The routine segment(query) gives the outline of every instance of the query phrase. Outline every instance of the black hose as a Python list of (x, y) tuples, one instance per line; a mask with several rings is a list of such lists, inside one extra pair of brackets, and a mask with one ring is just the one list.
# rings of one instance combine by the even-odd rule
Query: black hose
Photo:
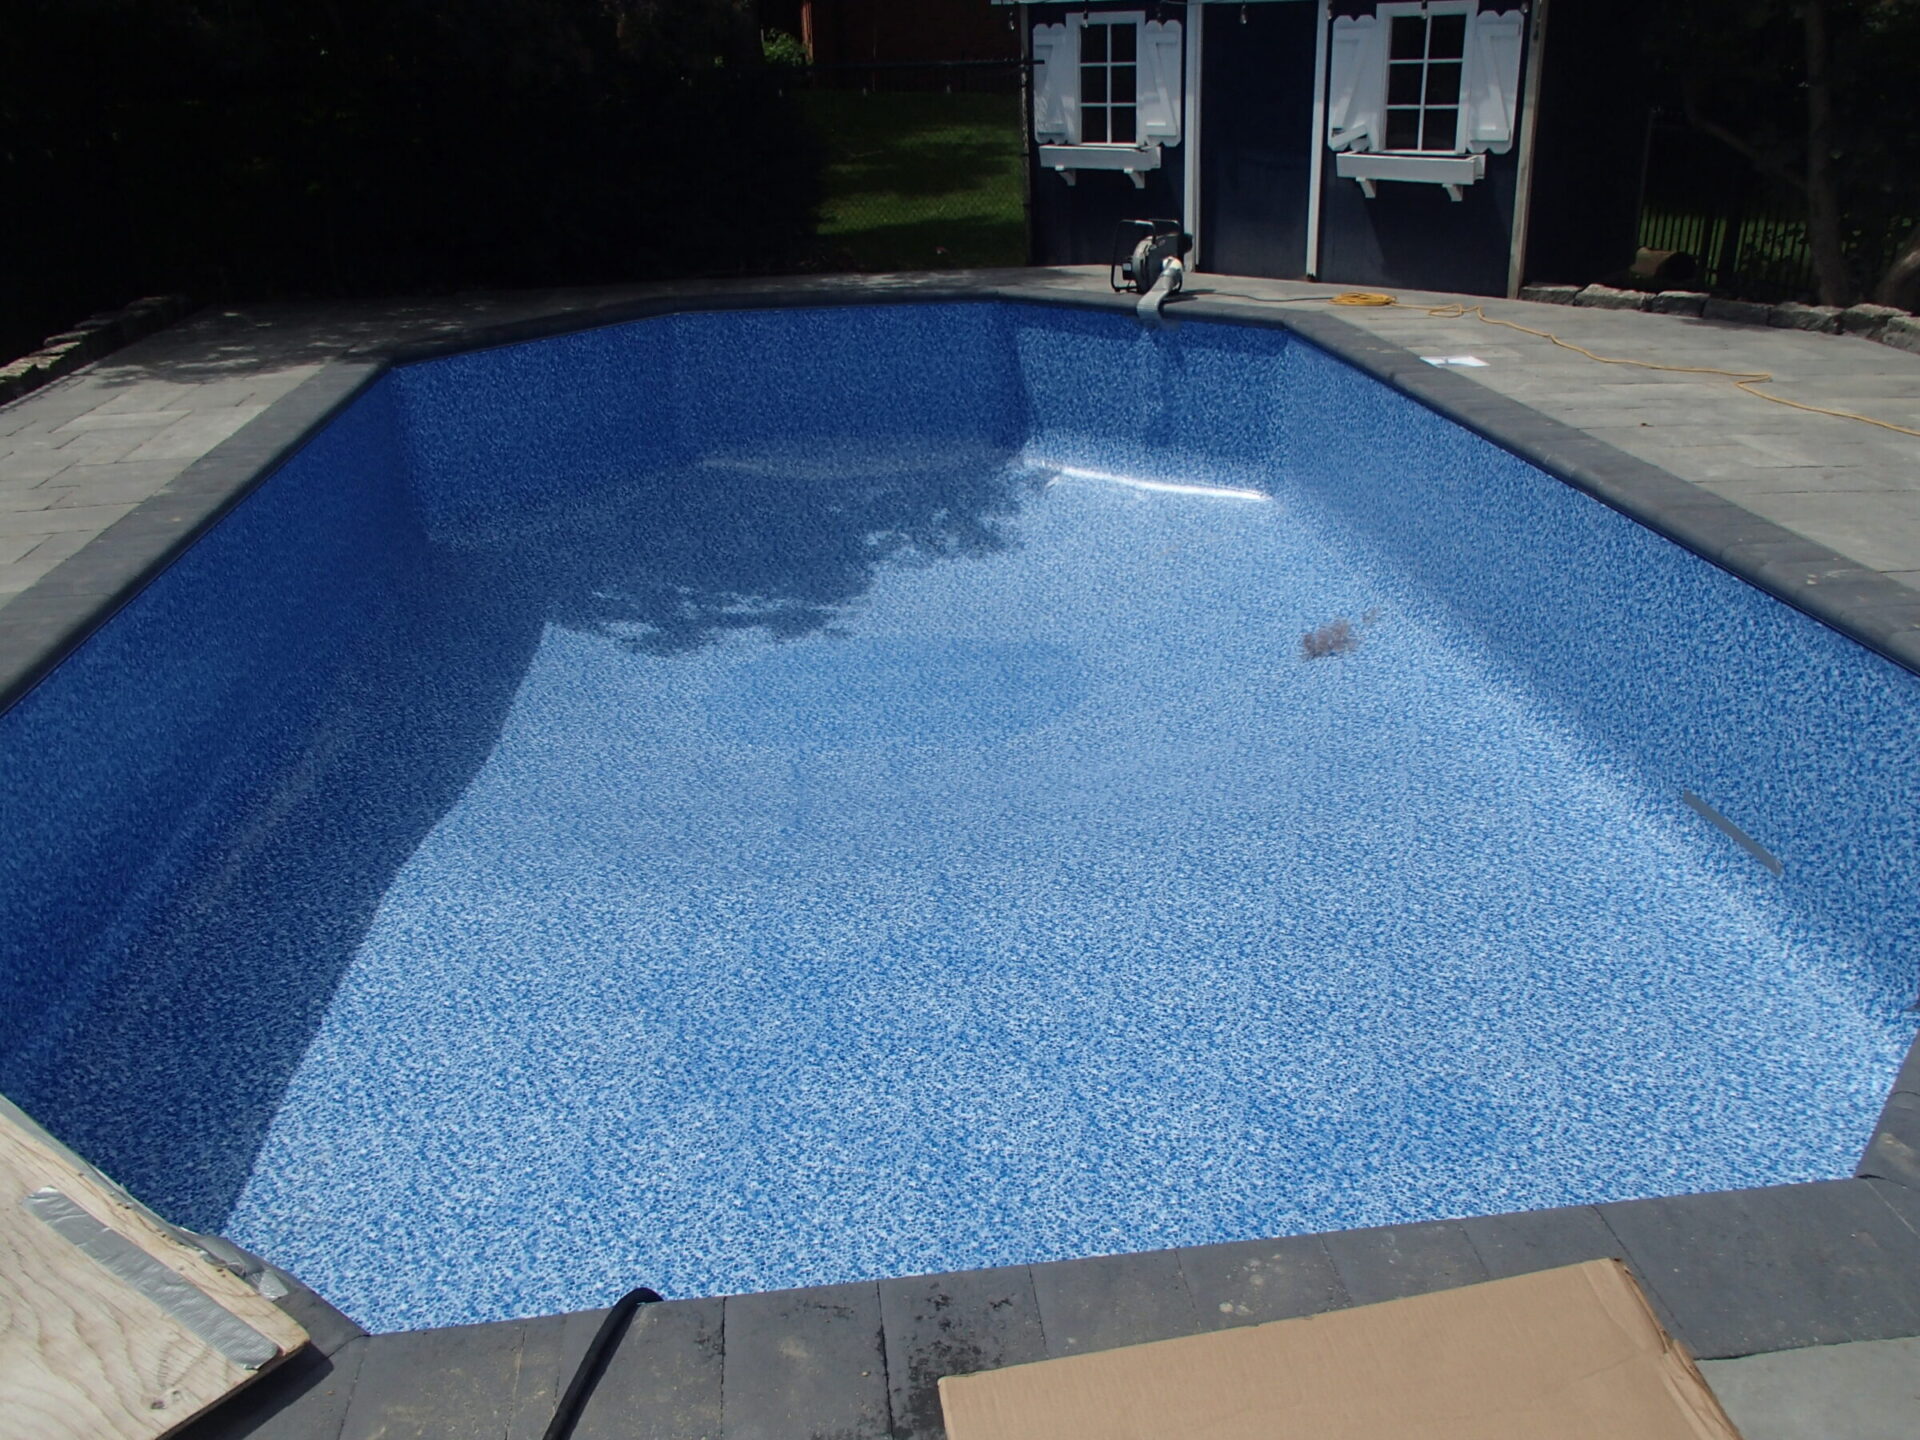
[(641, 1287), (628, 1292), (609, 1310), (578, 1366), (543, 1436), (543, 1440), (567, 1440), (635, 1312), (641, 1304), (659, 1302), (663, 1297), (650, 1288)]

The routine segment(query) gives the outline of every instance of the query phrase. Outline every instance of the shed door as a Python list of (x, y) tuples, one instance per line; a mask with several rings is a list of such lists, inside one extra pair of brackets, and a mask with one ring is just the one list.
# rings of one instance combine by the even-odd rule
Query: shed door
[(1201, 51), (1200, 136), (1201, 269), (1219, 273), (1291, 278), (1304, 276), (1312, 137), (1311, 112), (1319, 4), (1295, 3), (1210, 7)]

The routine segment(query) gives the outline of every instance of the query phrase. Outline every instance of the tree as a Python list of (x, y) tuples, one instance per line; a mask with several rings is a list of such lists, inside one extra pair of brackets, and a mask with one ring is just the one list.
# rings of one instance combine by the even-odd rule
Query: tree
[(1853, 283), (1849, 275), (1842, 238), (1839, 190), (1835, 173), (1838, 138), (1833, 72), (1834, 58), (1829, 28), (1827, 0), (1801, 0), (1800, 8), (1805, 52), (1807, 135), (1805, 147), (1807, 230), (1821, 304), (1848, 305), (1853, 297)]
[(1894, 259), (1882, 276), (1872, 295), (1876, 302), (1920, 312), (1920, 224), (1916, 224), (1899, 247)]
[(1920, 0), (1675, 0), (1656, 9), (1648, 37), (1658, 84), (1671, 107), (1801, 201), (1821, 302), (1842, 305), (1866, 292), (1920, 299), (1920, 85)]
[(440, 292), (458, 288), (601, 283), (700, 273), (778, 270), (798, 262), (811, 235), (820, 164), (795, 103), (758, 63), (759, 42), (743, 0), (14, 0), (0, 57), (0, 192), (8, 196), (8, 222), (0, 231), (0, 341), (21, 348), (82, 314), (146, 294), (178, 291), (202, 300)]

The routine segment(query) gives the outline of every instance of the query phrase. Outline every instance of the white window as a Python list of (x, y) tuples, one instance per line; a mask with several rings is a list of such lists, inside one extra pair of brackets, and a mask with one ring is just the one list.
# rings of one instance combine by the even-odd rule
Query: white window
[(1079, 28), (1078, 85), (1082, 143), (1136, 144), (1138, 136), (1138, 71), (1140, 23), (1135, 19), (1102, 18), (1084, 19)]
[(1034, 27), (1033, 124), (1042, 164), (1058, 170), (1071, 184), (1078, 169), (1123, 170), (1140, 186), (1143, 172), (1160, 166), (1161, 146), (1179, 145), (1182, 102), (1181, 26), (1178, 21), (1148, 22), (1143, 12), (1085, 12), (1071, 15), (1062, 23)]
[(1379, 5), (1374, 16), (1340, 17), (1331, 24), (1327, 145), (1339, 152), (1335, 173), (1356, 179), (1371, 198), (1376, 180), (1422, 180), (1445, 185), (1452, 198), (1485, 174), (1484, 153), (1507, 153), (1515, 130), (1524, 21), (1523, 12), (1480, 12), (1473, 0), (1397, 0)]
[(1387, 27), (1385, 118), (1381, 149), (1390, 152), (1460, 154), (1462, 84), (1469, 16), (1466, 4), (1433, 4), (1422, 6), (1382, 6), (1379, 18)]

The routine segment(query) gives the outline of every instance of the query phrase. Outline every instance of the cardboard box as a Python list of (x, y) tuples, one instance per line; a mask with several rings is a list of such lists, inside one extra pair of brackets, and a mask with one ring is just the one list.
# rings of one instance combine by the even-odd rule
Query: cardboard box
[(1738, 1434), (1685, 1351), (1664, 1332), (1631, 1275), (1617, 1261), (1603, 1260), (1426, 1295), (1309, 1317), (942, 1379), (940, 1393), (950, 1440), (1345, 1440), (1738, 1440)]

